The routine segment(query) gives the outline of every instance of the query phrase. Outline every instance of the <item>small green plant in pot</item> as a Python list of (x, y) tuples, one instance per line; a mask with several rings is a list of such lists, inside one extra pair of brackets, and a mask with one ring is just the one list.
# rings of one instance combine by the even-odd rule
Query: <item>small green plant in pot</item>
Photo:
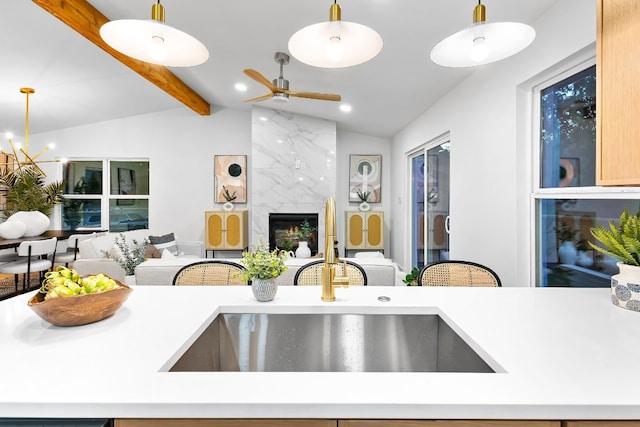
[(618, 264), (620, 273), (611, 277), (612, 302), (621, 307), (640, 312), (640, 211), (634, 215), (630, 214), (629, 210), (625, 209), (620, 218), (618, 227), (611, 221), (608, 228), (599, 224), (591, 230), (591, 234), (599, 241), (602, 246), (596, 245), (590, 242), (591, 247), (601, 253), (620, 260)]
[(242, 253), (241, 264), (247, 269), (244, 273), (244, 278), (251, 281), (252, 290), (256, 299), (263, 302), (270, 301), (274, 298), (277, 290), (275, 279), (288, 269), (285, 263), (288, 256), (277, 248), (270, 252), (268, 245), (260, 237), (257, 245), (253, 246), (249, 250)]

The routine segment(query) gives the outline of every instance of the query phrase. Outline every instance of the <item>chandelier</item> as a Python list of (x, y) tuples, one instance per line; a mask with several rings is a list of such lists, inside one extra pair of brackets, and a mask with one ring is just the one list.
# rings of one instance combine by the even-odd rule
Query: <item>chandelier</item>
[(5, 173), (13, 173), (16, 169), (22, 172), (29, 168), (33, 168), (43, 176), (47, 176), (44, 172), (38, 165), (38, 163), (57, 162), (64, 162), (64, 159), (42, 160), (37, 160), (40, 156), (54, 147), (53, 143), (49, 144), (37, 153), (33, 154), (29, 154), (29, 95), (34, 94), (35, 90), (32, 88), (24, 87), (19, 89), (21, 93), (25, 94), (26, 98), (25, 128), (24, 145), (18, 142), (14, 142), (12, 133), (6, 134), (10, 147), (12, 153), (7, 153), (4, 149), (0, 148), (0, 152), (6, 156), (2, 165)]

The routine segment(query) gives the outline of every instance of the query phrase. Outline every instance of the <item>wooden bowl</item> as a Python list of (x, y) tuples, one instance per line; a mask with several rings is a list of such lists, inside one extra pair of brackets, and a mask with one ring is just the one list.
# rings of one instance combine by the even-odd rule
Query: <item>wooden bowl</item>
[(126, 300), (132, 291), (130, 287), (116, 280), (116, 282), (120, 287), (115, 289), (98, 293), (92, 294), (53, 298), (45, 301), (43, 293), (37, 292), (28, 302), (28, 306), (39, 316), (44, 320), (56, 326), (75, 326), (87, 324), (99, 321), (111, 316), (117, 311)]

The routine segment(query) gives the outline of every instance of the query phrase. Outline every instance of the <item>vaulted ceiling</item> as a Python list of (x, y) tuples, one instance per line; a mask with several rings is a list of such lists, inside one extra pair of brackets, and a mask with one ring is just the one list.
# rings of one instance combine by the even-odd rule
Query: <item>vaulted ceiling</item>
[[(309, 66), (292, 59), (283, 72), (293, 90), (340, 94), (354, 109), (350, 114), (341, 113), (337, 102), (292, 98), (287, 105), (265, 100), (259, 105), (337, 121), (339, 129), (384, 137), (392, 136), (468, 75), (474, 69), (454, 69), (437, 66), (429, 60), (429, 50), (441, 39), (471, 24), (475, 0), (344, 0), (338, 3), (342, 6), (342, 20), (360, 23), (375, 29), (384, 39), (383, 49), (376, 58), (359, 66), (343, 69), (322, 69)], [(0, 16), (1, 63), (0, 72), (0, 131), (12, 131), (21, 135), (24, 128), (24, 95), (19, 92), (20, 87), (33, 87), (37, 92), (30, 97), (30, 133), (37, 133), (123, 117), (177, 108), (190, 108), (138, 74), (36, 4), (37, 0), (13, 0), (4, 2)], [(222, 108), (248, 110), (252, 107), (243, 100), (267, 93), (266, 89), (243, 74), (244, 68), (254, 68), (271, 79), (278, 77), (279, 67), (273, 58), (276, 51), (287, 52), (288, 39), (297, 30), (308, 25), (328, 20), (330, 0), (163, 0), (167, 23), (196, 37), (206, 45), (210, 53), (210, 59), (201, 66), (170, 69), (171, 73), (210, 104), (212, 113)], [(559, 0), (514, 1), (510, 0), (485, 0), (488, 21), (515, 21), (531, 23)], [(89, 0), (90, 4), (109, 19), (149, 19), (153, 0)], [(242, 94), (234, 89), (234, 83), (244, 82), (249, 90)], [(57, 0), (53, 3), (70, 4), (86, 0)]]

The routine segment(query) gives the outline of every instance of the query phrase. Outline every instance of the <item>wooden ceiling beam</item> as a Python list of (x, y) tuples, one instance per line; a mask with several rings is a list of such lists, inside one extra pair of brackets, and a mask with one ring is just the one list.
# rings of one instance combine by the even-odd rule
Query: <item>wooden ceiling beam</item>
[(121, 53), (112, 48), (103, 41), (99, 33), (100, 27), (110, 20), (86, 0), (31, 0), (36, 4), (60, 20), (131, 69), (176, 99), (201, 115), (210, 115), (210, 104), (196, 92), (182, 81), (166, 67), (137, 60)]

